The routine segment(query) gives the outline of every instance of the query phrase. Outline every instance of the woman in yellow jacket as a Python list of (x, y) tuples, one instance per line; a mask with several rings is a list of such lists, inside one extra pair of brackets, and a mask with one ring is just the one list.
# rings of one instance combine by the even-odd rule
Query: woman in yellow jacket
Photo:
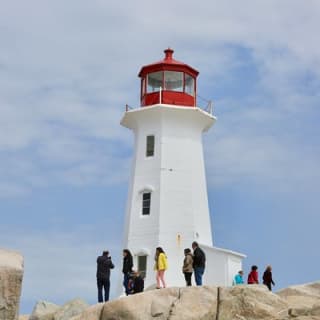
[(161, 287), (161, 282), (164, 289), (166, 286), (164, 278), (164, 274), (168, 267), (167, 258), (165, 254), (165, 253), (161, 247), (157, 247), (156, 249), (155, 258), (155, 264), (154, 268), (156, 271), (156, 277), (157, 285), (157, 289), (160, 289)]

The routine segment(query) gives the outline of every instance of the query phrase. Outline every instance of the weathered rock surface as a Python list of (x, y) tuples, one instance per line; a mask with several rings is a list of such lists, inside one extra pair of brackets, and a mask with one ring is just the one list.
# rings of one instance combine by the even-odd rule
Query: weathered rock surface
[(188, 320), (195, 319), (200, 320), (211, 319), (215, 319), (217, 288), (213, 287), (201, 286), (203, 287), (171, 288), (149, 291), (109, 302), (104, 305), (101, 320), (110, 320), (121, 319), (140, 320), (155, 319), (160, 320), (169, 319), (176, 320), (181, 319)]
[(84, 300), (80, 299), (75, 299), (68, 302), (61, 307), (54, 315), (53, 320), (68, 320), (74, 316), (78, 315), (85, 311), (89, 306)]
[(218, 315), (218, 319), (244, 319), (248, 320), (253, 319), (276, 319), (280, 315), (287, 316), (288, 304), (278, 296), (272, 293), (263, 285), (241, 285), (237, 286), (225, 288), (220, 288), (220, 294)]
[(314, 304), (320, 303), (320, 281), (306, 284), (291, 286), (285, 289), (283, 289), (276, 293), (282, 298), (286, 300), (290, 308), (312, 308)]
[(195, 287), (179, 288), (179, 296), (174, 305), (172, 305), (170, 315), (170, 319), (175, 320), (184, 319), (188, 320), (195, 319), (194, 316), (197, 315), (198, 319), (216, 319), (217, 302), (217, 298), (218, 288), (211, 286), (203, 286), (199, 287)]
[(38, 301), (34, 308), (33, 309), (32, 313), (30, 316), (29, 320), (53, 320), (54, 315), (61, 307), (58, 305), (45, 301)]
[(0, 320), (14, 320), (18, 319), (19, 309), (19, 304), (21, 292), (22, 283), (23, 275), (23, 258), (21, 254), (17, 252), (4, 249), (0, 249)]
[(175, 303), (179, 296), (179, 288), (169, 288), (165, 289), (148, 291), (144, 293), (133, 295), (112, 301), (105, 304), (102, 313), (102, 319), (121, 319), (140, 320), (157, 318), (157, 320), (168, 319), (172, 304)]
[[(257, 320), (320, 320), (320, 281), (309, 284), (291, 287), (282, 290), (278, 293), (272, 293), (263, 285), (242, 285), (231, 287), (218, 287), (210, 286), (175, 288), (170, 288), (158, 290), (152, 290), (108, 302), (94, 305), (90, 307), (79, 300), (74, 300), (59, 308), (49, 320), (162, 320), (166, 319), (175, 320)], [(47, 318), (32, 319), (28, 320), (47, 320)]]
[(103, 310), (104, 305), (103, 303), (99, 303), (90, 307), (80, 314), (71, 318), (70, 320), (100, 320), (101, 318), (102, 308)]

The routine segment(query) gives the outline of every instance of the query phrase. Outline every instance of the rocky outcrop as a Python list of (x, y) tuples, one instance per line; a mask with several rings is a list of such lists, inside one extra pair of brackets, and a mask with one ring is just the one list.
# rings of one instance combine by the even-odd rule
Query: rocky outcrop
[(281, 315), (287, 315), (288, 306), (287, 303), (278, 296), (272, 293), (263, 285), (242, 285), (226, 288), (220, 288), (218, 319), (276, 319)]
[(273, 320), (320, 320), (320, 281), (310, 284), (290, 287), (275, 293), (270, 292), (264, 285), (242, 285), (231, 287), (218, 287), (210, 286), (175, 288), (147, 291), (143, 293), (121, 298), (105, 303), (101, 303), (88, 307), (85, 303), (72, 301), (61, 307), (48, 318), (28, 319), (32, 320), (157, 320)]
[(288, 311), (289, 319), (304, 320), (320, 320), (320, 281), (311, 283), (301, 285), (291, 286), (285, 289), (280, 290), (277, 294), (284, 300), (288, 303)]
[(89, 306), (84, 300), (80, 299), (74, 299), (63, 305), (54, 315), (53, 320), (68, 320), (73, 317), (80, 314), (86, 310)]
[(17, 252), (3, 249), (0, 249), (0, 320), (14, 320), (18, 319), (19, 307), (23, 275), (23, 258), (21, 254)]
[(38, 301), (34, 308), (33, 309), (32, 313), (30, 316), (29, 320), (53, 320), (54, 315), (60, 308), (60, 306), (46, 301)]
[(80, 314), (76, 316), (71, 318), (70, 320), (100, 320), (101, 318), (102, 310), (104, 306), (104, 304), (102, 303), (98, 303), (100, 304), (94, 305), (90, 307)]
[(281, 298), (285, 299), (291, 308), (311, 308), (315, 304), (320, 303), (320, 281), (318, 282), (310, 283), (306, 284), (291, 286), (285, 289), (278, 291), (277, 293)]
[[(318, 282), (312, 284), (292, 287), (285, 291), (282, 290), (279, 295), (271, 292), (263, 285), (245, 285), (230, 287), (203, 287), (171, 288), (151, 291), (117, 300), (106, 303), (103, 307), (100, 318), (92, 318), (92, 320), (113, 320), (117, 319), (126, 320), (156, 320), (168, 319), (173, 320), (183, 319), (186, 320), (237, 320), (288, 320), (292, 319), (299, 320), (320, 320), (320, 287)], [(295, 304), (291, 299), (293, 294), (299, 304)], [(86, 318), (80, 318), (76, 320), (83, 320)]]
[(187, 320), (196, 319), (215, 319), (217, 291), (217, 287), (209, 287), (204, 286), (200, 287), (176, 288), (169, 288), (165, 289), (148, 291), (144, 293), (138, 294), (109, 302), (104, 306), (101, 319), (107, 320), (112, 319), (121, 319), (140, 320), (155, 319), (159, 320), (166, 319), (170, 319), (174, 320), (181, 319)]
[(207, 320), (217, 319), (222, 320), (233, 319), (251, 320), (260, 319), (273, 320), (284, 318), (288, 315), (288, 304), (278, 296), (268, 291), (267, 287), (260, 285), (242, 285), (244, 286), (226, 287), (214, 287), (204, 286), (200, 287), (172, 288), (151, 291), (141, 294), (113, 301), (104, 305), (101, 318), (96, 320), (112, 320), (116, 319), (127, 320), (138, 320), (165, 319), (176, 320), (180, 319), (189, 320)]
[(49, 302), (43, 301), (39, 301), (34, 308), (33, 311), (28, 320), (68, 320), (77, 315), (81, 314), (90, 307), (86, 302), (81, 299), (75, 299), (66, 303), (62, 306), (57, 305)]

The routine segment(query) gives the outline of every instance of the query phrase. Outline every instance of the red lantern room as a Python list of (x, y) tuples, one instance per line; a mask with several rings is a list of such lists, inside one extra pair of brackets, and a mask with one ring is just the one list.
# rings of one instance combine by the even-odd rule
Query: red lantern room
[(143, 66), (139, 73), (139, 77), (141, 78), (141, 106), (148, 106), (161, 103), (164, 104), (169, 104), (183, 106), (196, 107), (196, 79), (199, 73), (199, 72), (186, 64), (173, 59), (173, 50), (169, 48), (164, 50), (165, 58), (158, 62), (149, 65)]

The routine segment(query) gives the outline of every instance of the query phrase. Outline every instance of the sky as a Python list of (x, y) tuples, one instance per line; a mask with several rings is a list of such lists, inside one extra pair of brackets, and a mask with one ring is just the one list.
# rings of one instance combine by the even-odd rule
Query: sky
[(214, 245), (247, 254), (243, 267), (246, 275), (252, 263), (258, 265), (260, 276), (267, 264), (272, 264), (276, 290), (292, 285), (319, 280), (320, 256), (318, 248), (320, 219), (320, 172), (319, 168), (320, 148), (320, 43), (318, 37), (320, 26), (320, 4), (319, 0), (201, 1), (163, 1), (157, 4), (151, 1), (61, 0), (0, 1), (0, 247), (20, 251), (24, 257), (24, 277), (20, 309), (21, 313), (30, 313), (38, 299), (62, 304), (78, 296), (91, 304), (97, 303), (96, 280), (96, 257), (108, 248), (116, 265), (111, 278), (111, 296), (114, 297), (121, 272), (124, 217), (133, 149), (133, 134), (119, 124), (127, 105), (139, 107), (140, 82), (137, 74), (142, 66), (163, 59), (163, 50), (169, 47), (175, 50), (174, 58), (199, 70), (198, 82), (199, 106), (206, 107), (206, 100), (212, 100), (217, 121), (203, 139), (209, 201), (213, 232)]

